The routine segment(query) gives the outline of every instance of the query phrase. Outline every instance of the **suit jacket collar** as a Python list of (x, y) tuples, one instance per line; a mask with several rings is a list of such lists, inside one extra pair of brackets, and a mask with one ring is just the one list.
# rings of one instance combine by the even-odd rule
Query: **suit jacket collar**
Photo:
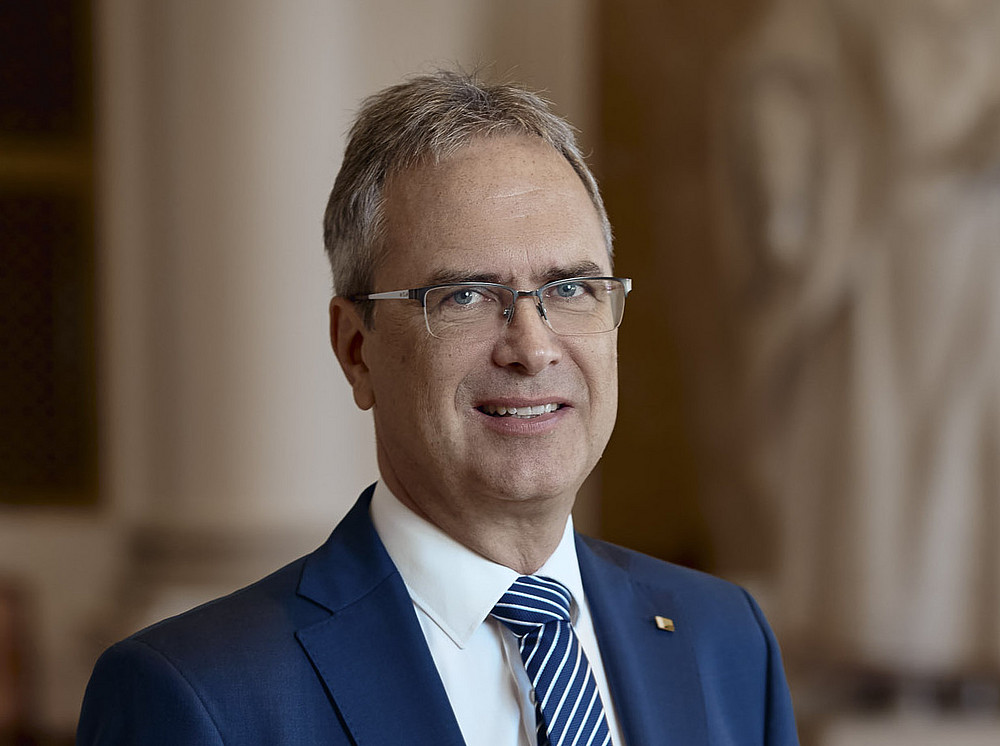
[[(358, 745), (390, 743), (429, 744), (436, 746), (463, 746), (463, 739), (403, 581), (374, 530), (368, 511), (373, 488), (368, 488), (338, 526), (328, 541), (305, 561), (298, 594), (330, 611), (330, 617), (298, 631), (297, 637), (319, 674), (340, 718)], [(706, 713), (694, 653), (685, 629), (684, 610), (670, 590), (635, 580), (620, 555), (610, 553), (606, 545), (577, 536), (577, 551), (582, 579), (618, 716), (628, 745), (674, 744), (678, 746), (707, 742)], [(654, 615), (670, 616), (675, 621), (677, 632), (660, 631), (654, 623)], [(670, 722), (669, 733), (662, 726)]]
[(406, 587), (373, 528), (368, 512), (372, 491), (369, 487), (332, 534), (330, 539), (305, 562), (298, 594), (330, 610), (330, 617), (298, 631), (297, 637), (320, 676), (344, 726), (358, 745), (391, 743), (463, 745), (461, 733), (422, 632)]
[[(577, 535), (577, 550), (583, 582), (616, 711), (627, 744), (688, 746), (708, 742), (707, 719), (700, 678), (683, 608), (671, 590), (637, 581), (628, 570), (626, 554), (612, 554), (606, 545)], [(658, 629), (654, 618), (658, 615), (674, 619), (676, 632)]]

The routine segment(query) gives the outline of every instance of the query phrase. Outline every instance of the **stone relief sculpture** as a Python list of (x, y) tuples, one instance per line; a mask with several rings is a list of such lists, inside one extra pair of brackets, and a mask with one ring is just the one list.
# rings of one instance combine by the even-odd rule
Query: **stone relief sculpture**
[(743, 353), (744, 407), (739, 435), (750, 483), (781, 523), (773, 614), (790, 650), (809, 650), (832, 663), (917, 677), (960, 676), (1000, 670), (1000, 0), (914, 0), (871, 3), (864, 0), (779, 0), (741, 54), (726, 88), (723, 172), (728, 217), (723, 266), (733, 294), (731, 312)]

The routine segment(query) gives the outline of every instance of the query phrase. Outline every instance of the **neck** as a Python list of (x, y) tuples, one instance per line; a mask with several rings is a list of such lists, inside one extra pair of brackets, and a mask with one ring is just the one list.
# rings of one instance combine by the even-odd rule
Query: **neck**
[(551, 556), (561, 541), (565, 528), (569, 510), (556, 515), (524, 520), (497, 521), (489, 525), (472, 526), (464, 524), (452, 526), (437, 525), (448, 534), (472, 550), (492, 561), (510, 568), (522, 575), (534, 574)]

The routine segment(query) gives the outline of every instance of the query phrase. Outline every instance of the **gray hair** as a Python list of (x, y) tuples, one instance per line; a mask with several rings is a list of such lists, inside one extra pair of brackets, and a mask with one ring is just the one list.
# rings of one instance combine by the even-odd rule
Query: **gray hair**
[[(452, 71), (417, 76), (366, 98), (351, 129), (343, 161), (328, 202), (324, 219), (324, 243), (333, 274), (335, 293), (347, 297), (372, 292), (375, 270), (384, 253), (383, 188), (390, 177), (429, 159), (435, 162), (448, 156), (476, 137), (520, 134), (540, 137), (563, 155), (581, 179), (598, 214), (609, 256), (612, 251), (612, 232), (598, 187), (577, 145), (572, 126), (550, 111), (548, 101), (521, 87), (507, 84), (485, 85), (471, 75)], [(361, 311), (370, 324), (370, 302)]]

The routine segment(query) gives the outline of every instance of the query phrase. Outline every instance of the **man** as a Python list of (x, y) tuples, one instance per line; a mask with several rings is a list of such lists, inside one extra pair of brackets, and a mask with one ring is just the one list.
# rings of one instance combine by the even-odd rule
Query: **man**
[(746, 593), (725, 582), (573, 534), (570, 513), (577, 491), (600, 457), (614, 425), (617, 393), (616, 336), (630, 282), (612, 275), (610, 230), (597, 187), (576, 147), (571, 130), (536, 97), (513, 86), (486, 87), (460, 74), (445, 72), (413, 79), (368, 99), (355, 125), (327, 209), (324, 233), (338, 291), (330, 305), (331, 341), (359, 407), (374, 412), (380, 482), (365, 492), (323, 547), (249, 588), (138, 633), (113, 647), (98, 662), (84, 703), (77, 743), (208, 744), (684, 744), (795, 744), (795, 729), (777, 646), (760, 611)]

